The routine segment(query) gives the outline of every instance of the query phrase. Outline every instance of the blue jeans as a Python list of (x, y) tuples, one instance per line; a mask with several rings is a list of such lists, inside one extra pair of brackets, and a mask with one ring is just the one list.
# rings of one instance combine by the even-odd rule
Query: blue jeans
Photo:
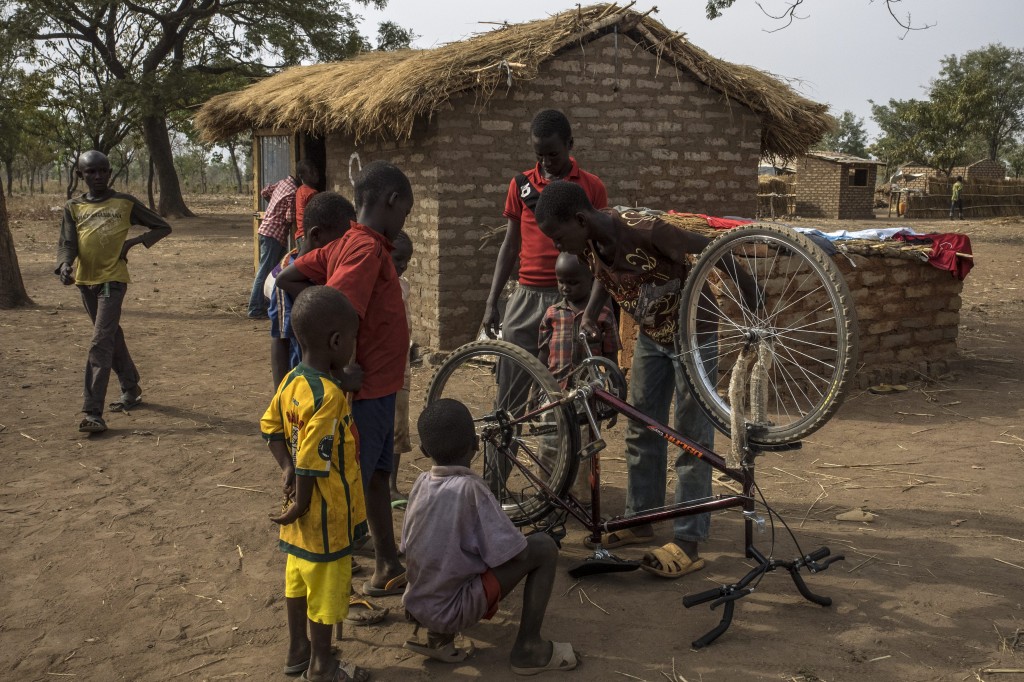
[(284, 255), (286, 246), (274, 238), (263, 235), (258, 235), (259, 249), (259, 263), (253, 284), (248, 305), (248, 316), (253, 317), (266, 316), (269, 302), (263, 294), (263, 290), (266, 279), (274, 267), (280, 262)]
[[(690, 392), (685, 380), (681, 361), (676, 356), (678, 351), (660, 345), (640, 332), (634, 351), (630, 375), (630, 402), (641, 412), (668, 426), (669, 409), (674, 393), (675, 399), (674, 421), (671, 425), (676, 431), (708, 449), (712, 449), (715, 429)], [(626, 433), (626, 457), (628, 474), (626, 508), (626, 517), (665, 505), (665, 497), (668, 442), (636, 422), (629, 421)], [(677, 479), (674, 499), (676, 503), (711, 497), (712, 492), (712, 468), (705, 462), (678, 449), (675, 464)], [(676, 518), (673, 523), (674, 539), (687, 541), (703, 541), (709, 537), (710, 513)], [(713, 361), (705, 366), (710, 373), (717, 371), (717, 362)]]

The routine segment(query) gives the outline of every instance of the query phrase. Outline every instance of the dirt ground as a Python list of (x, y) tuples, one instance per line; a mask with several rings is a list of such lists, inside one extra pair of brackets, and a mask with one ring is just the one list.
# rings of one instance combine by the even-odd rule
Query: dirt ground
[[(0, 638), (0, 680), (280, 680), (287, 638), (282, 590), (283, 559), (266, 514), (278, 505), (276, 468), (258, 435), (258, 419), (272, 393), (267, 351), (268, 324), (243, 317), (251, 278), (251, 235), (244, 200), (194, 201), (203, 216), (174, 222), (174, 235), (149, 251), (133, 250), (123, 326), (143, 379), (146, 404), (128, 414), (109, 414), (109, 432), (90, 439), (77, 431), (81, 377), (91, 329), (75, 288), (65, 288), (51, 275), (60, 199), (13, 201), (13, 234), (34, 308), (0, 312), (0, 444), (6, 464), (0, 491)], [(1012, 680), (1024, 667), (1024, 350), (1024, 220), (912, 223), (917, 230), (964, 231), (973, 239), (977, 265), (965, 285), (959, 361), (951, 374), (888, 396), (854, 391), (836, 417), (795, 453), (765, 455), (758, 479), (770, 503), (786, 518), (806, 550), (824, 543), (847, 558), (807, 582), (835, 603), (826, 609), (802, 600), (784, 573), (768, 575), (754, 594), (738, 603), (733, 627), (713, 646), (696, 652), (689, 643), (717, 623), (721, 611), (682, 608), (681, 596), (740, 578), (750, 567), (742, 555), (742, 520), (735, 511), (715, 515), (706, 570), (675, 582), (638, 572), (588, 578), (578, 584), (560, 569), (545, 625), (547, 636), (572, 642), (584, 661), (578, 672), (548, 677), (584, 680), (795, 680)], [(342, 656), (372, 670), (378, 680), (508, 680), (507, 655), (519, 618), (521, 591), (516, 590), (492, 621), (466, 632), (479, 648), (474, 657), (454, 668), (427, 661), (401, 648), (413, 629), (399, 618), (399, 598), (380, 600), (393, 610), (385, 625), (346, 632)], [(621, 511), (625, 469), (618, 426), (604, 462), (607, 508)], [(584, 555), (579, 527), (571, 528), (560, 559), (563, 569)], [(861, 507), (876, 515), (872, 523), (838, 522), (836, 514)], [(405, 490), (426, 463), (407, 456), (400, 477)], [(414, 374), (414, 405), (421, 399), (431, 371), (420, 367)], [(774, 555), (791, 559), (797, 552), (779, 528)], [(761, 550), (771, 550), (771, 536), (758, 536)], [(643, 550), (627, 549), (620, 554), (636, 559)], [(671, 538), (668, 526), (658, 529), (662, 542)]]

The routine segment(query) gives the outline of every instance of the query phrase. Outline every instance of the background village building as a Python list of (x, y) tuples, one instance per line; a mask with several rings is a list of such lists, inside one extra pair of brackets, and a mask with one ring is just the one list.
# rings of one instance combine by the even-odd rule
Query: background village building
[(605, 180), (611, 205), (638, 205), (720, 215), (755, 215), (758, 165), (762, 153), (788, 159), (803, 153), (832, 125), (825, 106), (800, 97), (786, 84), (753, 68), (717, 60), (648, 16), (614, 5), (595, 5), (530, 23), (509, 26), (435, 49), (367, 53), (345, 62), (292, 68), (243, 90), (212, 98), (199, 112), (195, 122), (211, 142), (250, 130), (256, 131), (256, 169), (270, 182), (298, 157), (307, 156), (322, 166), (328, 186), (351, 196), (350, 176), (363, 164), (382, 158), (400, 165), (412, 181), (416, 202), (407, 225), (417, 250), (410, 269), (414, 339), (434, 348), (453, 348), (476, 335), (501, 237), (494, 232), (506, 222), (501, 216), (510, 178), (534, 164), (528, 128), (535, 111), (550, 107), (562, 109), (573, 123), (576, 155), (583, 166)]
[(874, 202), (877, 168), (884, 163), (835, 152), (814, 151), (806, 154), (797, 161), (796, 202), (795, 211), (800, 217), (838, 219), (870, 219), (874, 217)]
[(938, 178), (950, 181), (960, 175), (966, 182), (982, 183), (992, 181), (1003, 181), (1006, 176), (1006, 167), (1002, 162), (990, 159), (983, 159), (966, 165), (954, 167), (948, 178), (941, 172), (931, 167), (909, 164), (902, 166), (899, 172), (905, 175), (913, 175), (917, 177), (904, 183), (906, 188), (928, 192), (930, 178)]

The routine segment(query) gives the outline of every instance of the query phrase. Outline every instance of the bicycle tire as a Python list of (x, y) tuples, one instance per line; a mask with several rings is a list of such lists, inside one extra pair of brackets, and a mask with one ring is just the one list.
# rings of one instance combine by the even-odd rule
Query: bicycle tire
[(505, 512), (516, 526), (530, 525), (542, 520), (555, 508), (555, 503), (515, 466), (507, 458), (514, 457), (545, 483), (555, 495), (563, 495), (573, 482), (578, 464), (579, 432), (575, 411), (568, 405), (557, 406), (513, 430), (500, 431), (493, 417), (497, 414), (501, 397), (501, 377), (523, 376), (521, 387), (512, 379), (510, 383), (515, 388), (504, 399), (504, 412), (517, 417), (562, 397), (562, 392), (554, 378), (537, 358), (512, 343), (499, 340), (486, 340), (469, 343), (455, 350), (434, 372), (426, 396), (427, 403), (443, 398), (454, 398), (467, 405), (475, 421), (483, 452), (474, 457), (472, 468), (483, 476)]
[[(771, 342), (773, 362), (769, 384), (768, 424), (750, 433), (749, 442), (755, 445), (779, 445), (803, 439), (824, 425), (841, 406), (855, 371), (859, 347), (856, 313), (846, 283), (831, 257), (808, 238), (786, 227), (756, 224), (733, 229), (715, 239), (698, 255), (684, 287), (680, 309), (684, 374), (692, 392), (717, 429), (730, 436), (731, 409), (722, 389), (728, 385), (728, 371), (744, 342), (753, 338)], [(723, 261), (730, 256), (754, 277), (762, 293), (763, 306), (754, 313), (746, 306), (733, 279), (721, 275)], [(719, 337), (712, 345), (705, 333), (713, 325)], [(704, 367), (716, 360), (719, 370), (713, 374)], [(714, 301), (700, 297), (705, 288), (714, 293)], [(698, 339), (698, 326), (704, 330)]]

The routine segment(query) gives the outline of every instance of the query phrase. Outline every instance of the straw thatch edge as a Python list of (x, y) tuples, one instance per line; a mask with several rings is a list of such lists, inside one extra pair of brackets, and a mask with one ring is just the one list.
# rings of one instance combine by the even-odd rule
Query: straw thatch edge
[(195, 124), (206, 140), (215, 142), (254, 128), (277, 128), (321, 134), (340, 130), (359, 140), (368, 138), (403, 139), (411, 136), (415, 122), (443, 108), (455, 94), (476, 90), (478, 104), (485, 104), (495, 92), (536, 79), (540, 65), (560, 53), (615, 31), (628, 37), (659, 58), (688, 73), (713, 90), (750, 108), (762, 118), (762, 152), (787, 160), (806, 151), (833, 124), (825, 106), (806, 99), (776, 77), (749, 66), (734, 64), (715, 58), (686, 40), (685, 35), (671, 31), (648, 15), (612, 3), (571, 10), (538, 21), (504, 27), (432, 49), (365, 53), (344, 62), (292, 67), (241, 90), (213, 97), (196, 113)]

